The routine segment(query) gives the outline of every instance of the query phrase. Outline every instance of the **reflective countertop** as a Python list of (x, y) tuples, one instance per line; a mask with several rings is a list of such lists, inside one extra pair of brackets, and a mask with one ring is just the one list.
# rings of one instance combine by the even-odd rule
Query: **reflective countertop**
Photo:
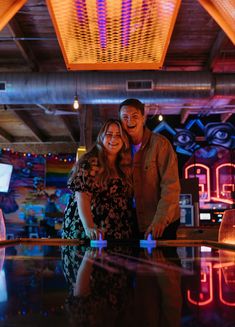
[(77, 244), (62, 242), (49, 242), (45, 241), (17, 242), (0, 246), (0, 325), (5, 327), (12, 326), (96, 326), (195, 326), (235, 326), (235, 252), (228, 249), (222, 249), (216, 246), (209, 246), (202, 242), (188, 242), (184, 244), (177, 242), (162, 243), (155, 248), (150, 247), (142, 248), (135, 244), (110, 244), (106, 247), (93, 247)]

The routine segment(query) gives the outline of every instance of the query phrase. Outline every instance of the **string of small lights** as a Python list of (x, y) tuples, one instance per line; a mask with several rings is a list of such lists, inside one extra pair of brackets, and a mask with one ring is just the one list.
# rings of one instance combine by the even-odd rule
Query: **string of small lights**
[(74, 162), (76, 158), (76, 154), (57, 154), (59, 153), (54, 154), (50, 152), (49, 152), (45, 154), (37, 154), (30, 152), (19, 152), (9, 148), (0, 148), (0, 155), (3, 154), (7, 154), (16, 156), (20, 158), (37, 158), (42, 157), (40, 158), (51, 159), (66, 162)]

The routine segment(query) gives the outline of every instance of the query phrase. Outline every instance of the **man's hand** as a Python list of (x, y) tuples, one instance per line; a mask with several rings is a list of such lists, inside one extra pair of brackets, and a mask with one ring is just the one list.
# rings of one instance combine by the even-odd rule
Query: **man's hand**
[(162, 222), (158, 222), (153, 220), (153, 221), (147, 229), (145, 233), (145, 238), (147, 238), (150, 232), (152, 234), (152, 238), (155, 239), (162, 237), (164, 231), (166, 227), (166, 224)]

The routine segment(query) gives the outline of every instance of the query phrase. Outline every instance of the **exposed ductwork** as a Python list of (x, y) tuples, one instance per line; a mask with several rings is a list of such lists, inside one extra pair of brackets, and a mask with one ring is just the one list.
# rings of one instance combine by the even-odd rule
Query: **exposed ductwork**
[(138, 98), (147, 104), (162, 103), (174, 103), (192, 100), (195, 102), (208, 99), (214, 96), (229, 98), (235, 97), (235, 74), (215, 74), (208, 72), (170, 72), (166, 71), (116, 72), (87, 71), (74, 73), (70, 72), (58, 73), (0, 73), (0, 104), (71, 104), (77, 89), (80, 103), (85, 104), (116, 104), (125, 99), (130, 97), (134, 97)]

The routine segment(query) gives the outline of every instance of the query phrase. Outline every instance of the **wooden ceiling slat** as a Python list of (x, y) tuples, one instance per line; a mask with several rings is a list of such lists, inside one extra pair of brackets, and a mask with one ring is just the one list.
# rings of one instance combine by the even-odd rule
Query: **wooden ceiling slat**
[[(107, 105), (94, 104), (87, 107), (83, 128), (84, 135), (80, 137), (80, 126), (77, 117), (56, 115), (52, 116), (47, 115), (33, 104), (27, 107), (17, 103), (15, 108), (16, 116), (8, 110), (0, 112), (0, 137), (1, 141), (0, 148), (5, 146), (3, 142), (19, 146), (17, 150), (37, 152), (34, 149), (38, 143), (38, 153), (42, 151), (49, 152), (58, 151), (62, 152), (69, 148), (68, 144), (71, 144), (71, 149), (75, 149), (80, 140), (88, 147), (94, 141), (103, 122), (110, 117), (117, 117), (117, 104), (112, 104), (111, 99), (107, 99)], [(196, 0), (182, 0), (179, 12), (166, 55), (163, 70), (179, 72), (184, 71), (204, 71), (211, 70), (216, 73), (222, 73), (227, 74), (235, 72), (235, 47), (216, 22)], [(27, 0), (23, 6), (0, 32), (0, 72), (30, 72), (39, 70), (43, 72), (67, 72), (66, 67), (45, 0)], [(201, 112), (211, 115), (216, 112), (221, 115), (221, 119), (231, 122), (234, 114), (234, 108), (227, 107), (235, 101), (235, 96), (229, 99), (225, 97), (205, 99), (199, 103), (198, 99), (191, 99), (186, 105), (184, 99), (174, 105), (167, 100), (161, 107), (162, 111), (168, 115), (180, 115), (181, 121), (186, 121), (188, 113), (194, 116)], [(71, 98), (71, 105), (53, 105), (49, 103), (45, 106), (55, 111), (59, 110), (70, 111), (73, 100)], [(51, 142), (50, 146), (46, 147), (47, 142)], [(233, 115), (229, 117), (229, 109)], [(63, 150), (59, 144), (64, 144)], [(36, 142), (31, 147), (32, 142)]]
[(208, 59), (207, 64), (206, 62), (205, 69), (207, 69), (213, 71), (214, 71), (216, 63), (219, 59), (220, 57), (221, 51), (223, 47), (227, 41), (228, 40), (227, 37), (223, 31), (221, 29), (218, 34), (212, 48), (211, 49)]
[(75, 129), (71, 122), (71, 117), (66, 116), (62, 116), (60, 117), (66, 127), (71, 138), (74, 142), (79, 142), (80, 134), (79, 136), (78, 130), (79, 132), (78, 128)]
[[(15, 39), (14, 42), (15, 42), (23, 57), (29, 66), (32, 71), (37, 71), (39, 70), (38, 65), (38, 63), (31, 48), (30, 47), (27, 41), (23, 41)], [(9, 22), (8, 27), (8, 28), (13, 38), (18, 38), (18, 37), (22, 38), (25, 36), (24, 35), (15, 17)]]
[(47, 138), (43, 134), (39, 128), (35, 124), (31, 119), (30, 116), (24, 111), (18, 110), (13, 112), (15, 112), (15, 113), (24, 123), (33, 133), (38, 141), (42, 142), (46, 142)]
[(6, 140), (6, 141), (10, 142), (14, 142), (14, 137), (10, 134), (0, 127), (0, 136)]

